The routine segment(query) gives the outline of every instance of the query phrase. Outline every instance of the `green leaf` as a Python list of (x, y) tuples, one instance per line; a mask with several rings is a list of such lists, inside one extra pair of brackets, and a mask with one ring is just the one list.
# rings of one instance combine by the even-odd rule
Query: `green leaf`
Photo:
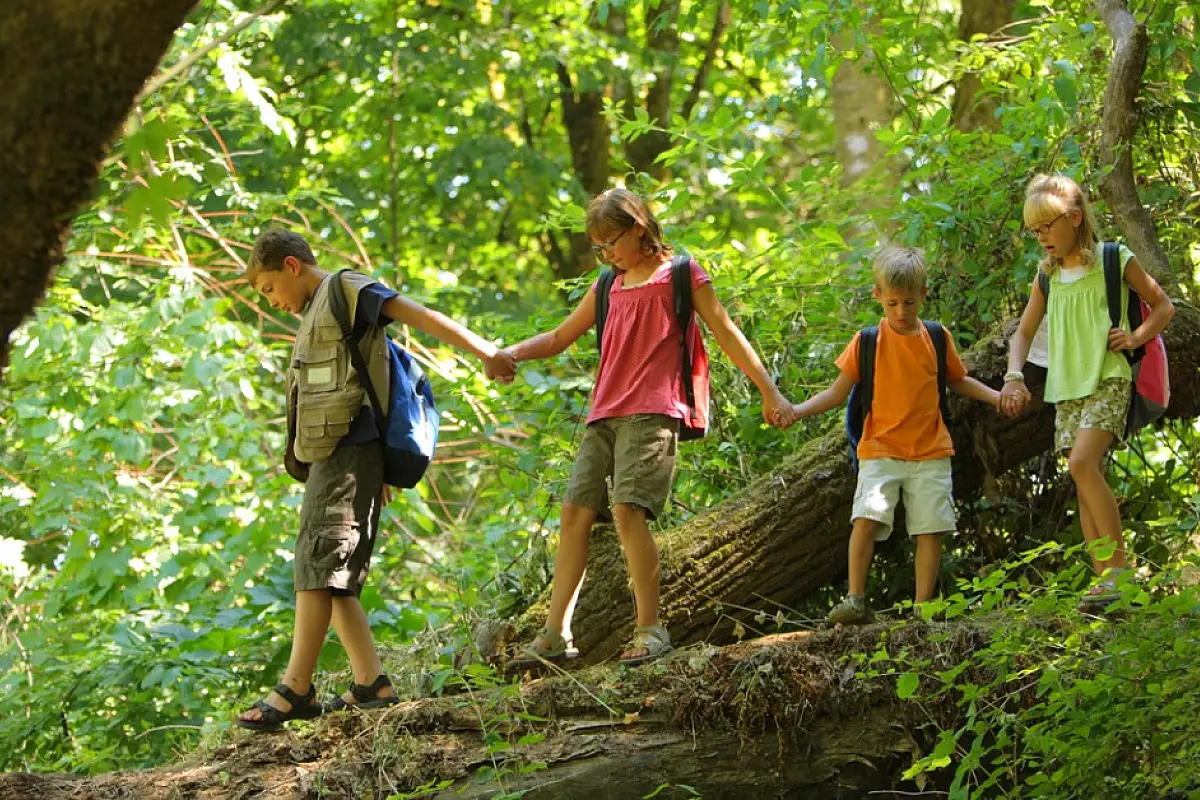
[(899, 698), (904, 699), (912, 696), (917, 690), (919, 683), (919, 676), (915, 673), (902, 673), (897, 680), (897, 694)]

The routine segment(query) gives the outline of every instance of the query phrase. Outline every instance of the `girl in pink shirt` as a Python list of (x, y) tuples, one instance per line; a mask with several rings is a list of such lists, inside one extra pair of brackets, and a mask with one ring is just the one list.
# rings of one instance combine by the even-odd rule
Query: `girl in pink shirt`
[[(681, 336), (673, 305), (671, 246), (663, 241), (662, 228), (640, 196), (617, 188), (596, 196), (587, 211), (587, 230), (597, 256), (618, 273), (611, 290), (592, 407), (562, 507), (560, 539), (547, 623), (525, 651), (529, 659), (559, 660), (573, 653), (570, 619), (586, 568), (590, 529), (599, 516), (615, 520), (634, 587), (637, 621), (633, 641), (622, 655), (622, 664), (638, 664), (656, 659), (671, 649), (670, 636), (659, 621), (659, 553), (648, 524), (664, 505), (672, 481), (680, 423), (689, 416), (683, 381)], [(747, 340), (721, 305), (704, 270), (693, 260), (690, 264), (693, 307), (731, 360), (755, 383), (763, 395), (763, 419), (773, 424), (788, 402), (778, 390)], [(597, 304), (595, 283), (575, 310), (558, 327), (517, 344), (510, 351), (517, 362), (556, 356), (595, 325)], [(699, 352), (700, 334), (694, 323), (688, 329), (688, 352)]]

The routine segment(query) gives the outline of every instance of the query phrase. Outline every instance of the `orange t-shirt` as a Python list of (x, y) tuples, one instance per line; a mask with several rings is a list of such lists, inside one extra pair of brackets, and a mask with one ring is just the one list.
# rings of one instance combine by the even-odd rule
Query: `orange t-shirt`
[[(951, 436), (940, 413), (937, 382), (937, 356), (931, 337), (922, 324), (918, 334), (908, 336), (895, 332), (884, 319), (879, 322), (875, 361), (874, 391), (871, 410), (864, 421), (863, 434), (857, 449), (859, 459), (890, 458), (915, 461), (941, 458), (954, 454)], [(857, 383), (859, 379), (858, 360), (860, 334), (856, 334), (836, 362), (841, 371)], [(967, 373), (957, 353), (952, 336), (947, 329), (947, 382), (952, 383), (963, 379)]]

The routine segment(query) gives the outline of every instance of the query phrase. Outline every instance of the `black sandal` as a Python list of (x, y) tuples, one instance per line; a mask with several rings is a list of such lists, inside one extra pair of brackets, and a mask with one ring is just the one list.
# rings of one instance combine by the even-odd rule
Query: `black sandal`
[(239, 715), (236, 722), (241, 727), (260, 732), (272, 732), (281, 730), (285, 722), (295, 719), (312, 719), (324, 713), (322, 706), (314, 702), (316, 698), (315, 686), (310, 686), (309, 692), (304, 696), (300, 696), (282, 682), (272, 690), (291, 704), (291, 709), (286, 712), (272, 706), (264, 699), (256, 702), (252, 708), (260, 709), (262, 715), (259, 720), (246, 720)]
[(393, 686), (387, 675), (381, 673), (371, 685), (365, 685), (352, 683), (349, 690), (357, 703), (347, 703), (340, 695), (324, 704), (323, 708), (326, 713), (341, 711), (349, 708), (354, 709), (374, 709), (387, 707), (399, 703), (399, 698), (394, 695), (385, 697), (378, 697), (377, 694), (380, 689)]

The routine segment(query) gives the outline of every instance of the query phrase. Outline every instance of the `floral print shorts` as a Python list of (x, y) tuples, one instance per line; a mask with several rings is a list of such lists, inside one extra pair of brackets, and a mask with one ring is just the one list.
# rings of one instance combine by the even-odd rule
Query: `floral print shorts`
[(1117, 442), (1123, 441), (1132, 389), (1131, 381), (1123, 378), (1110, 378), (1100, 381), (1092, 395), (1077, 399), (1062, 401), (1056, 404), (1056, 423), (1055, 444), (1057, 451), (1070, 450), (1074, 445), (1077, 433), (1082, 428), (1102, 429), (1112, 434)]

